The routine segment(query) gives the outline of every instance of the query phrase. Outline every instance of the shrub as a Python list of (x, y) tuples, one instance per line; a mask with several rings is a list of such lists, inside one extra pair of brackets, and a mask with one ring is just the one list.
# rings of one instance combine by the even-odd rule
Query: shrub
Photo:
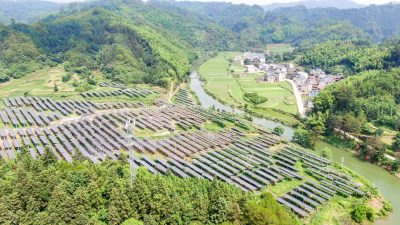
[(254, 104), (261, 104), (269, 100), (268, 99), (268, 98), (261, 96), (260, 96), (256, 93), (244, 93), (244, 98), (248, 101), (252, 102)]
[(62, 82), (68, 82), (72, 77), (72, 73), (67, 73), (66, 75), (62, 76)]
[(273, 130), (273, 131), (276, 135), (281, 136), (285, 131), (285, 129), (281, 126), (276, 126)]
[(354, 209), (352, 213), (352, 217), (356, 222), (361, 223), (365, 220), (367, 219), (371, 221), (375, 220), (374, 219), (374, 210), (370, 207), (363, 205), (359, 205)]

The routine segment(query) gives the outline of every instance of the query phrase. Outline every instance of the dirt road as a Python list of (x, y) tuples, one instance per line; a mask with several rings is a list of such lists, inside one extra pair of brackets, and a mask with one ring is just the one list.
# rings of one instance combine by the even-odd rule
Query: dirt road
[(298, 111), (301, 117), (303, 118), (307, 116), (305, 116), (305, 111), (303, 101), (301, 97), (301, 95), (297, 88), (297, 87), (293, 81), (288, 79), (285, 79), (292, 85), (293, 93), (294, 93), (297, 104)]

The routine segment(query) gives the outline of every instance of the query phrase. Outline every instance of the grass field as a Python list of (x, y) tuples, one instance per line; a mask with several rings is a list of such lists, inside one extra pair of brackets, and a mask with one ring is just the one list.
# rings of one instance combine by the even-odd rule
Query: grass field
[[(216, 57), (209, 60), (202, 65), (199, 71), (201, 76), (206, 79), (205, 88), (209, 91), (216, 95), (218, 99), (231, 106), (242, 107), (246, 104), (248, 105), (248, 109), (268, 116), (274, 118), (292, 123), (296, 121), (295, 117), (277, 112), (278, 111), (295, 115), (299, 114), (298, 113), (295, 99), (292, 93), (292, 87), (288, 82), (274, 83), (257, 83), (255, 79), (264, 75), (246, 76), (241, 76), (237, 78), (230, 76), (229, 71), (234, 70), (236, 74), (237, 70), (243, 69), (243, 67), (234, 63), (234, 67), (230, 67), (229, 59), (241, 53), (221, 53)], [(268, 98), (268, 101), (259, 105), (254, 106), (253, 103), (249, 102), (244, 99), (244, 92), (254, 92), (261, 96)]]

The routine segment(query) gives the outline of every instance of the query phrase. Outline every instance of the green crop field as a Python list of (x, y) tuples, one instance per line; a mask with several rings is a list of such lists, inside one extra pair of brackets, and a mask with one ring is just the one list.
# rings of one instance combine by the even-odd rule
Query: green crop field
[[(228, 71), (235, 70), (233, 72), (244, 71), (243, 67), (234, 62), (232, 68), (228, 59), (241, 54), (241, 53), (232, 54), (234, 53), (221, 53), (216, 57), (211, 59), (204, 63), (200, 68), (200, 75), (206, 79), (205, 88), (212, 93), (215, 94), (218, 99), (223, 101), (226, 105), (233, 105), (236, 107), (241, 107), (247, 104), (249, 109), (255, 112), (263, 114), (274, 119), (277, 119), (291, 123), (295, 122), (295, 118), (292, 116), (277, 112), (278, 111), (294, 115), (298, 114), (295, 98), (292, 92), (292, 87), (288, 82), (274, 83), (257, 83), (255, 78), (260, 78), (264, 75), (246, 76), (230, 76)], [(268, 98), (267, 102), (254, 106), (251, 102), (244, 100), (244, 92), (254, 92), (261, 96)]]

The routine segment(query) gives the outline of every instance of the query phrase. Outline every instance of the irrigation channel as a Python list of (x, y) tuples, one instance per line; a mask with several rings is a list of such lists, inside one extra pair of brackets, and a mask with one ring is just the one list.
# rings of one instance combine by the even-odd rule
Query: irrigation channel
[[(393, 176), (383, 169), (368, 162), (359, 159), (350, 153), (326, 143), (321, 142), (317, 144), (318, 149), (322, 150), (322, 148), (328, 148), (332, 150), (332, 154), (334, 162), (342, 163), (342, 157), (343, 159), (344, 165), (366, 178), (378, 188), (384, 197), (390, 201), (395, 211), (390, 214), (388, 219), (376, 221), (373, 224), (386, 225), (395, 225), (400, 224), (400, 179)], [(206, 93), (198, 76), (197, 71), (192, 71), (191, 78), (190, 87), (196, 94), (202, 106), (208, 108), (213, 106), (218, 109), (239, 114), (244, 114), (242, 110), (232, 108), (224, 105)], [(262, 118), (254, 117), (252, 117), (254, 123), (271, 129), (279, 125), (285, 127), (285, 132), (282, 136), (286, 138), (291, 139), (294, 133), (294, 129), (276, 122)]]

